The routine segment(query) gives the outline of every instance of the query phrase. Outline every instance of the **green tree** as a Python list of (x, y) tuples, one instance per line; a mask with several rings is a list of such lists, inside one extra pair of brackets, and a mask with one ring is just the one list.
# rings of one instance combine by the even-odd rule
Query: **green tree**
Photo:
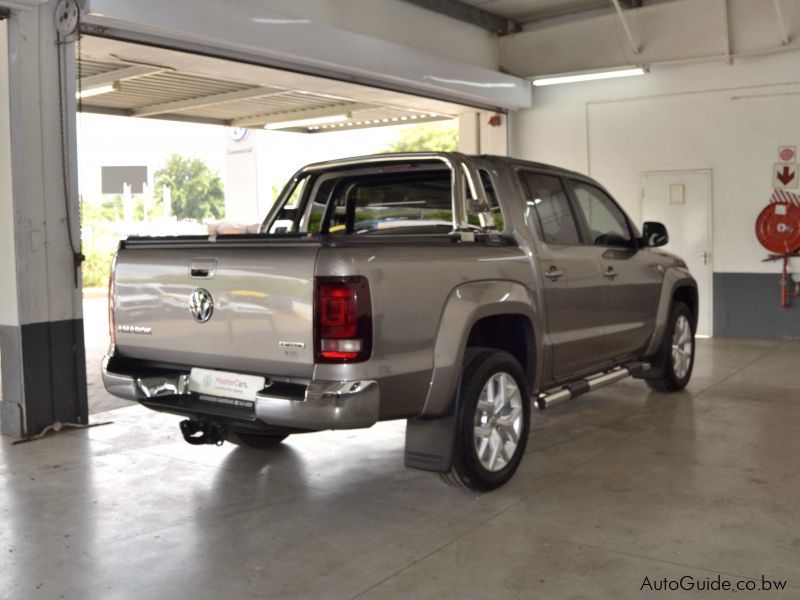
[(173, 213), (180, 219), (191, 218), (200, 221), (209, 218), (222, 218), (224, 214), (224, 193), (222, 181), (218, 175), (210, 170), (207, 164), (198, 158), (186, 158), (174, 153), (160, 170), (155, 172), (155, 196), (158, 201), (163, 201), (163, 185), (171, 187), (171, 204)]
[(458, 122), (452, 121), (445, 124), (435, 123), (424, 123), (406, 128), (402, 133), (400, 139), (387, 147), (386, 152), (444, 151), (456, 151), (458, 142)]

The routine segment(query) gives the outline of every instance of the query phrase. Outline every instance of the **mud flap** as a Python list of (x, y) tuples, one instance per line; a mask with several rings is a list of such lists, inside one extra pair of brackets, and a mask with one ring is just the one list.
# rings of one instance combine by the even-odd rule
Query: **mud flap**
[(456, 420), (455, 411), (451, 410), (451, 414), (447, 416), (438, 418), (416, 418), (407, 420), (405, 448), (405, 467), (437, 472), (448, 472), (452, 467)]

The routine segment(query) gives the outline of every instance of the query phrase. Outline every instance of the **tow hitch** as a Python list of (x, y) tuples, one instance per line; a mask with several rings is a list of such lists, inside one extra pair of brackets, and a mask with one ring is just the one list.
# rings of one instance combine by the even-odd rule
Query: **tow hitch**
[(188, 419), (180, 422), (180, 429), (186, 442), (193, 445), (198, 445), (211, 444), (221, 446), (225, 440), (226, 436), (226, 431), (220, 424), (209, 421), (197, 421)]

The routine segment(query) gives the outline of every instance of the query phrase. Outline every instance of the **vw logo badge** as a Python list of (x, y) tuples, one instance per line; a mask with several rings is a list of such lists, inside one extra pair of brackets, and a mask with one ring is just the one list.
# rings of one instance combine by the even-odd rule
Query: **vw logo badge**
[(205, 323), (211, 318), (214, 308), (214, 301), (209, 291), (199, 288), (191, 294), (189, 302), (189, 308), (195, 320), (200, 323)]

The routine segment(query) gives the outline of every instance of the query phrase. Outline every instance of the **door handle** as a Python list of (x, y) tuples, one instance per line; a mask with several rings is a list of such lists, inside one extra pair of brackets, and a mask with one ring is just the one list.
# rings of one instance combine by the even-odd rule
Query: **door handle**
[(604, 276), (607, 278), (612, 280), (620, 274), (615, 270), (613, 266), (608, 266), (604, 272)]
[(709, 264), (710, 254), (707, 250), (699, 254), (699, 256), (702, 260), (704, 266)]
[(551, 266), (545, 274), (547, 278), (554, 282), (556, 281), (564, 275), (563, 271), (559, 270), (556, 266)]
[(206, 260), (192, 260), (189, 266), (189, 273), (192, 278), (213, 278), (216, 272), (217, 266), (217, 261), (214, 259), (210, 259)]

